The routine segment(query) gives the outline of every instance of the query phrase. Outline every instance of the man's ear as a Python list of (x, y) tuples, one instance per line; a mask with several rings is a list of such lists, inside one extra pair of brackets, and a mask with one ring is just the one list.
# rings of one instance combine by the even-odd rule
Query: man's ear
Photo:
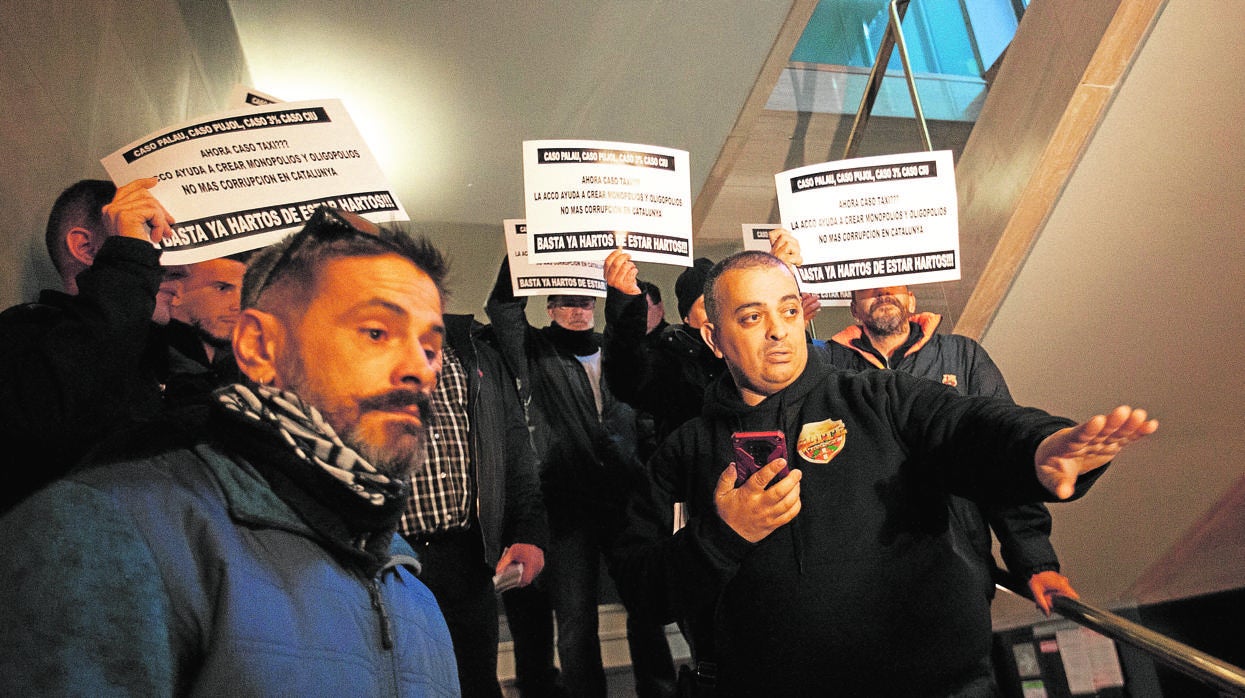
[(248, 308), (241, 313), (235, 326), (232, 338), (233, 349), (236, 362), (243, 373), (254, 382), (261, 384), (274, 384), (278, 378), (277, 358), (282, 351), (286, 342), (286, 329), (284, 323), (275, 315), (252, 308)]
[(714, 329), (714, 323), (707, 321), (701, 324), (700, 331), (702, 338), (717, 358), (724, 358), (723, 354), (716, 346), (713, 335)]
[(914, 314), (916, 309), (916, 299), (914, 294), (909, 293), (907, 303), (907, 312), (910, 314)]
[(96, 242), (94, 233), (82, 227), (74, 227), (67, 232), (65, 238), (68, 251), (70, 255), (84, 265), (90, 267), (98, 250), (101, 245)]

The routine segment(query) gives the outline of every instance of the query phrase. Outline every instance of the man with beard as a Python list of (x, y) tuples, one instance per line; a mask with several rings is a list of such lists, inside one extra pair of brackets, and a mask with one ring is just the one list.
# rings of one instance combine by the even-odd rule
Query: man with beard
[(374, 225), (352, 214), (321, 207), (301, 231), (263, 252), (247, 272), (232, 350), (247, 381), (222, 388), (197, 422), (154, 425), (128, 448), (98, 454), (95, 463), (37, 492), (0, 520), (0, 576), (9, 581), (0, 592), (0, 695), (459, 695), (450, 634), (430, 592), (417, 578), (418, 565), (409, 546), (395, 534), (413, 468), (423, 448), (427, 405), (441, 365), (443, 257), (428, 243)]
[[(990, 647), (989, 605), (974, 586), (971, 566), (955, 552), (946, 525), (949, 492), (1002, 503), (1080, 496), (1121, 448), (1156, 431), (1159, 423), (1124, 405), (1080, 424), (1005, 400), (962, 396), (946, 386), (895, 371), (835, 371), (805, 343), (802, 301), (793, 273), (777, 256), (745, 251), (716, 264), (706, 281), (704, 339), (730, 372), (707, 389), (704, 412), (671, 435), (650, 461), (651, 489), (633, 498), (614, 558), (621, 593), (640, 609), (668, 618), (687, 617), (700, 649), (698, 674), (715, 677), (717, 696), (797, 695), (992, 696), (979, 659)], [(782, 433), (789, 455), (772, 459), (738, 486), (732, 437), (736, 432), (772, 431)], [(687, 523), (672, 535), (673, 503), (686, 502)]]
[[(935, 333), (942, 318), (933, 312), (916, 313), (916, 297), (906, 285), (853, 291), (850, 311), (859, 324), (843, 329), (827, 345), (831, 361), (836, 367), (860, 370), (880, 369), (900, 371), (948, 385), (963, 394), (1012, 399), (1003, 376), (984, 348), (972, 339), (961, 335)], [(1051, 516), (1043, 503), (1002, 507), (981, 504), (952, 495), (950, 509), (957, 548), (979, 571), (981, 587), (988, 600), (993, 598), (998, 571), (992, 552), (991, 529), (997, 537), (1010, 580), (1014, 586), (1026, 585), (1040, 609), (1049, 616), (1051, 594), (1078, 596), (1060, 570), (1058, 559), (1050, 542)]]
[(169, 268), (180, 277), (178, 292), (172, 301), (169, 337), (171, 372), (165, 390), (166, 402), (181, 404), (205, 399), (213, 389), (239, 380), (240, 374), (231, 350), (232, 334), (241, 310), (242, 281), (249, 252)]
[(201, 341), (204, 355), (209, 362), (215, 361), (218, 355), (227, 354), (231, 346), (233, 329), (241, 312), (242, 283), (248, 255), (244, 253), (204, 261), (184, 266), (178, 294), (172, 303), (171, 311), (172, 319), (192, 327)]

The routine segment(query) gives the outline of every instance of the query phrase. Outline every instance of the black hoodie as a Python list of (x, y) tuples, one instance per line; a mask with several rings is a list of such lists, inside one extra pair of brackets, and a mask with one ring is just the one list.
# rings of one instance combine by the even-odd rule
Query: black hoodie
[[(615, 552), (623, 596), (669, 618), (689, 620), (695, 659), (717, 661), (719, 695), (940, 695), (976, 670), (989, 651), (989, 609), (967, 564), (953, 552), (947, 530), (947, 493), (1001, 501), (1051, 500), (1034, 475), (1033, 453), (1041, 439), (1072, 422), (1002, 400), (961, 396), (946, 386), (894, 372), (837, 372), (814, 353), (802, 375), (791, 385), (755, 406), (744, 405), (729, 374), (709, 387), (703, 415), (675, 432), (651, 460), (652, 492), (631, 502), (629, 526)], [(801, 511), (794, 521), (753, 545), (738, 536), (715, 513), (712, 490), (731, 460), (731, 432), (781, 428), (787, 436), (790, 467), (802, 469)], [(833, 433), (841, 420), (843, 442), (815, 454), (813, 434)], [(689, 525), (671, 537), (671, 505), (687, 501)], [(1095, 478), (1088, 476), (1078, 484), (1078, 497)]]

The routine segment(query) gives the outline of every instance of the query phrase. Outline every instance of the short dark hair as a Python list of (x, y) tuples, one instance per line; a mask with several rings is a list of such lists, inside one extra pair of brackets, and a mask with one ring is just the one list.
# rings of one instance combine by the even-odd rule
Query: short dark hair
[(347, 222), (341, 223), (356, 231), (329, 238), (317, 237), (313, 226), (322, 226), (329, 217), (341, 220), (330, 212), (322, 214), (318, 211), (303, 229), (254, 254), (244, 275), (242, 293), (242, 308), (258, 307), (261, 300), (277, 289), (282, 297), (296, 297), (300, 295), (289, 291), (306, 290), (314, 284), (320, 271), (331, 261), (342, 258), (380, 256), (393, 253), (407, 260), (431, 278), (443, 300), (446, 295), (445, 280), (448, 273), (448, 262), (442, 253), (424, 236), (412, 237), (407, 231), (391, 226), (375, 226), (373, 231), (363, 231)]
[(258, 251), (253, 249), (224, 256), (223, 259), (239, 262), (247, 264), (251, 258), (256, 255)]
[(82, 227), (93, 232), (102, 232), (104, 226), (102, 208), (112, 200), (116, 193), (116, 187), (111, 181), (94, 179), (83, 179), (68, 187), (57, 197), (50, 211), (45, 237), (45, 243), (49, 256), (59, 274), (64, 275), (70, 254), (66, 242), (66, 232), (75, 227)]
[(679, 274), (675, 283), (675, 291), (679, 318), (687, 318), (692, 307), (695, 303), (705, 292), (705, 282), (709, 271), (713, 268), (714, 264), (710, 259), (702, 257), (694, 260), (692, 265)]
[(645, 296), (655, 305), (662, 302), (662, 297), (660, 289), (656, 284), (648, 281), (638, 281), (637, 284)]
[(716, 285), (720, 277), (727, 271), (756, 268), (779, 267), (790, 272), (789, 268), (782, 260), (767, 252), (750, 250), (737, 253), (722, 260), (712, 267), (705, 280), (704, 293), (705, 312), (710, 322), (717, 323), (719, 309), (716, 297)]

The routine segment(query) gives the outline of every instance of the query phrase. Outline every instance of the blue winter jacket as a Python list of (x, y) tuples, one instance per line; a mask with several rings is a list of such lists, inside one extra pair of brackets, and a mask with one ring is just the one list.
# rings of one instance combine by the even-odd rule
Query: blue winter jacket
[(201, 444), (77, 473), (32, 496), (0, 520), (0, 646), (0, 695), (272, 696), (459, 696), (453, 651), (445, 622), (430, 592), (415, 576), (417, 564), (409, 547), (394, 535), (388, 563), (374, 576), (363, 572), (343, 547), (312, 530), (248, 463), (227, 456), (212, 446)]

